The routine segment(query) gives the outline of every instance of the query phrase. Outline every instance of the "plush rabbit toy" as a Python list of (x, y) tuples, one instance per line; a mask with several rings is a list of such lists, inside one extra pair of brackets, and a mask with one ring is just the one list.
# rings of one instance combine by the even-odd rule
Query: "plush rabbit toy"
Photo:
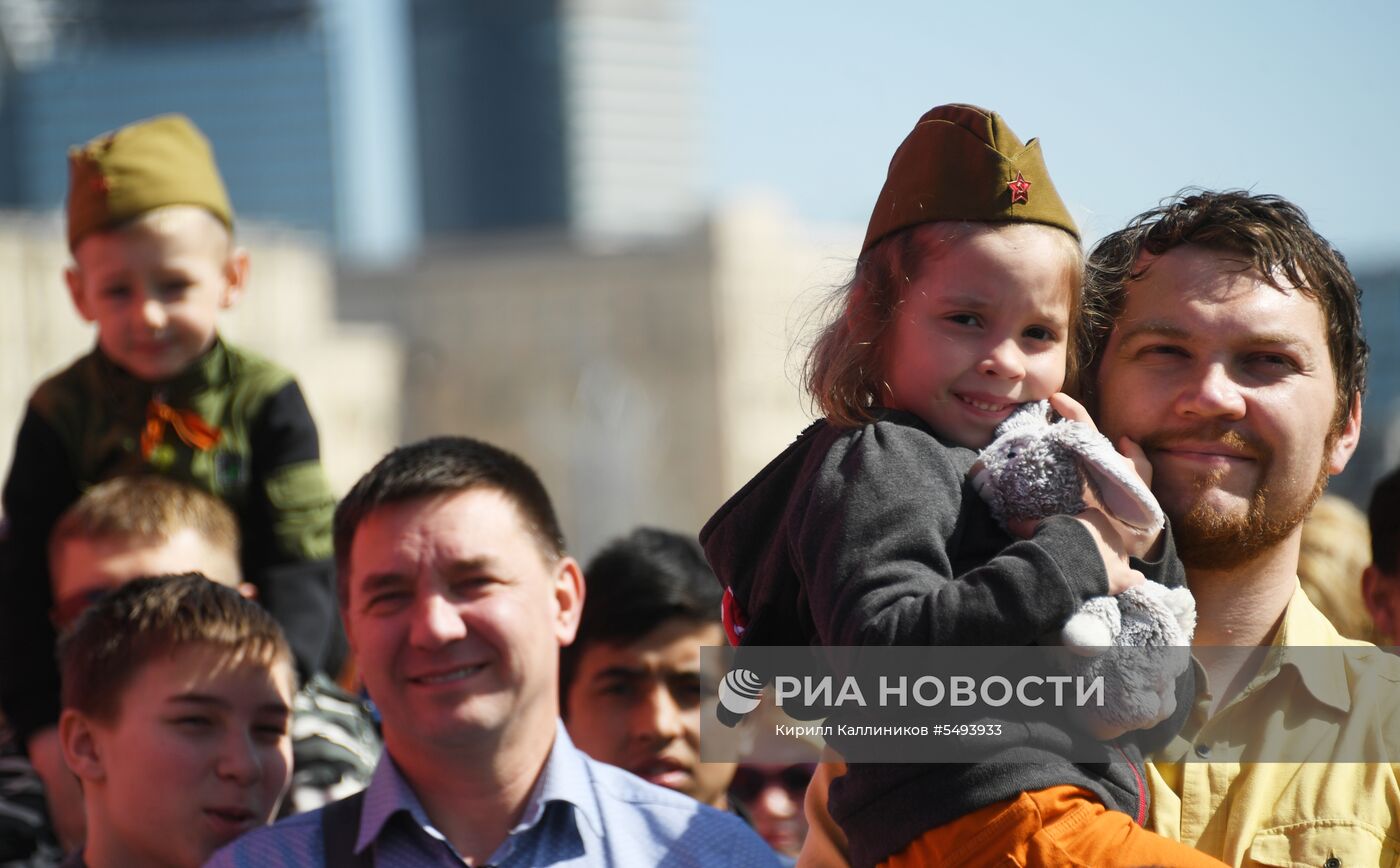
[[(1072, 675), (1104, 678), (1104, 705), (1085, 708), (1085, 722), (1096, 737), (1109, 740), (1127, 731), (1148, 728), (1168, 718), (1175, 709), (1175, 680), (1189, 663), (1189, 646), (1195, 623), (1195, 602), (1186, 588), (1171, 588), (1149, 581), (1116, 595), (1092, 598), (1063, 626), (1060, 639), (1070, 652)], [(1055, 422), (1047, 400), (1025, 404), (997, 428), (995, 440), (983, 450), (973, 471), (973, 484), (1003, 526), (1012, 521), (1080, 512), (1085, 506), (1082, 494), (1087, 479), (1107, 511), (1131, 526), (1147, 530), (1161, 529), (1165, 519), (1153, 495), (1124, 463), (1108, 440), (1087, 424), (1061, 419)]]

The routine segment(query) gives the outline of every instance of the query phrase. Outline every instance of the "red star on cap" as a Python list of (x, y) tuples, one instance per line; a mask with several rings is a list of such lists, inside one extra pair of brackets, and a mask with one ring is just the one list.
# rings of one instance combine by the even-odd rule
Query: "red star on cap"
[(1008, 182), (1008, 186), (1011, 192), (1012, 200), (1012, 204), (1023, 203), (1028, 203), (1028, 195), (1031, 182), (1025, 180), (1022, 174), (1019, 170), (1015, 180)]

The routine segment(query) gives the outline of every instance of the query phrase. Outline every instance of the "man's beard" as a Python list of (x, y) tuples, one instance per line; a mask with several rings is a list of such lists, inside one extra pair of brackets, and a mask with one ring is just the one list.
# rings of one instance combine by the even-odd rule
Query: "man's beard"
[[(1186, 568), (1217, 570), (1234, 568), (1249, 562), (1282, 542), (1306, 519), (1328, 484), (1329, 474), (1325, 461), (1321, 463), (1313, 487), (1304, 498), (1288, 503), (1288, 492), (1274, 492), (1266, 483), (1273, 457), (1272, 451), (1264, 444), (1233, 431), (1217, 430), (1209, 432), (1184, 435), (1178, 432), (1144, 439), (1143, 448), (1150, 449), (1184, 439), (1216, 441), (1247, 451), (1259, 465), (1259, 485), (1253, 492), (1243, 513), (1225, 513), (1208, 504), (1203, 494), (1221, 482), (1227, 471), (1219, 470), (1198, 477), (1194, 482), (1191, 504), (1184, 514), (1169, 514), (1178, 555)], [(1329, 453), (1337, 435), (1329, 433), (1324, 454)]]

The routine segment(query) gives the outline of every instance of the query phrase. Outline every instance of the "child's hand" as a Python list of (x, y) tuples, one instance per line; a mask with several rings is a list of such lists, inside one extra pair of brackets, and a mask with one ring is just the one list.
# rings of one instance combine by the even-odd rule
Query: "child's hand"
[[(1152, 478), (1152, 467), (1142, 449), (1130, 438), (1123, 436), (1115, 444), (1118, 449), (1126, 467), (1131, 468), (1149, 489)], [(1049, 398), (1052, 407), (1061, 417), (1087, 425), (1097, 431), (1097, 426), (1085, 407), (1077, 401), (1064, 393), (1056, 393)]]
[(1093, 537), (1107, 574), (1109, 595), (1116, 595), (1147, 580), (1143, 574), (1130, 566), (1124, 540), (1118, 529), (1122, 525), (1097, 508), (1090, 507), (1073, 517), (1082, 523)]
[[(1105, 518), (1113, 523), (1123, 543), (1123, 550), (1133, 557), (1146, 558), (1154, 556), (1162, 535), (1160, 529), (1155, 531), (1145, 531), (1120, 521), (1104, 510), (1091, 486), (1086, 486), (1084, 497), (1087, 504), (1104, 513)], [(1115, 444), (1125, 468), (1136, 474), (1149, 490), (1152, 477), (1152, 467), (1141, 447), (1134, 441), (1124, 435)], [(1049, 399), (1053, 409), (1064, 418), (1096, 428), (1094, 421), (1086, 409), (1078, 402), (1064, 393), (1056, 393)]]

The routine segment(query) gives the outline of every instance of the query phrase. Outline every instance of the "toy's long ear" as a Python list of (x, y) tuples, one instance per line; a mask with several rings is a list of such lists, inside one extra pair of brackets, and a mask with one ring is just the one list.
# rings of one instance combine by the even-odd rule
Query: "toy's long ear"
[(1077, 422), (1063, 421), (1053, 425), (1055, 439), (1078, 456), (1087, 477), (1097, 492), (1105, 508), (1118, 519), (1134, 527), (1149, 531), (1155, 531), (1163, 526), (1165, 518), (1156, 499), (1136, 474), (1129, 470), (1108, 439), (1090, 426)]

